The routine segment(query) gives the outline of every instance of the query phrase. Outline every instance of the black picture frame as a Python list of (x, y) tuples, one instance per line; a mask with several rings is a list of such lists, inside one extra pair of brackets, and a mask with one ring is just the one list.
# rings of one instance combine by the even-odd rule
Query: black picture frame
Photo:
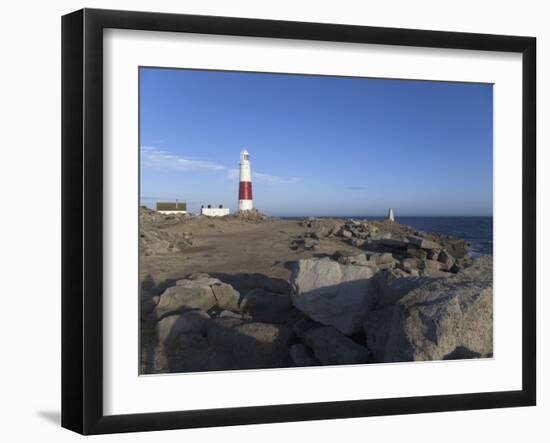
[[(62, 426), (83, 434), (95, 434), (342, 418), (525, 406), (536, 405), (536, 38), (525, 37), (417, 30), (207, 16), (83, 9), (64, 16), (62, 20)], [(103, 260), (102, 204), (103, 176), (102, 163), (103, 107), (103, 30), (109, 28), (308, 40), (509, 52), (522, 54), (523, 73), (522, 124), (523, 175), (522, 340), (522, 390), (493, 392), (299, 404), (293, 404), (106, 416), (103, 412), (102, 272)]]

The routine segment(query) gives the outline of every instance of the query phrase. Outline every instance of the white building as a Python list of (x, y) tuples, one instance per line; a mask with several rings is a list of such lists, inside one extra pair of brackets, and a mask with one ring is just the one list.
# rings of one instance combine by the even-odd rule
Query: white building
[(176, 203), (170, 202), (156, 202), (156, 211), (162, 214), (187, 214), (186, 206), (186, 202), (180, 202), (176, 200)]
[(211, 217), (219, 217), (229, 215), (230, 211), (229, 208), (224, 208), (222, 204), (217, 207), (212, 208), (210, 204), (206, 207), (202, 206), (201, 209), (201, 215), (203, 215)]

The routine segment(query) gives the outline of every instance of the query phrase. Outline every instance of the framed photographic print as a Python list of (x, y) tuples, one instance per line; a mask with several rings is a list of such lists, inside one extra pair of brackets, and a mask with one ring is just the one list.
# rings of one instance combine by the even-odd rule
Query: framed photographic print
[(84, 9), (62, 17), (62, 164), (63, 177), (62, 426), (84, 434), (92, 434), (535, 405), (536, 399), (536, 283), (535, 78), (536, 42), (534, 38), (249, 19)]

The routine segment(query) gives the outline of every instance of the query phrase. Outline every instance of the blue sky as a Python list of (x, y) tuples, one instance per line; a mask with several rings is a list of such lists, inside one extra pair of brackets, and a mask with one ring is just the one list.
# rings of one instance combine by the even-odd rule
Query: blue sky
[(189, 210), (196, 212), (202, 204), (223, 205), (235, 210), (237, 205), (239, 152), (245, 146), (250, 152), (253, 175), (254, 206), (269, 215), (384, 215), (391, 206), (397, 215), (492, 215), (492, 85), (478, 84), (210, 71), (140, 68), (140, 87), (141, 201), (152, 208), (157, 200), (187, 201)]

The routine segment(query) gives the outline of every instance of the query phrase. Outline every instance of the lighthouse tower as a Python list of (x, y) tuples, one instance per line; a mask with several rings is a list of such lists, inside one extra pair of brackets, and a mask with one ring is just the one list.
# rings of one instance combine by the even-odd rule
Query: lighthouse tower
[(240, 172), (239, 195), (239, 211), (244, 211), (253, 209), (252, 194), (251, 171), (249, 156), (248, 150), (243, 149), (240, 154)]

